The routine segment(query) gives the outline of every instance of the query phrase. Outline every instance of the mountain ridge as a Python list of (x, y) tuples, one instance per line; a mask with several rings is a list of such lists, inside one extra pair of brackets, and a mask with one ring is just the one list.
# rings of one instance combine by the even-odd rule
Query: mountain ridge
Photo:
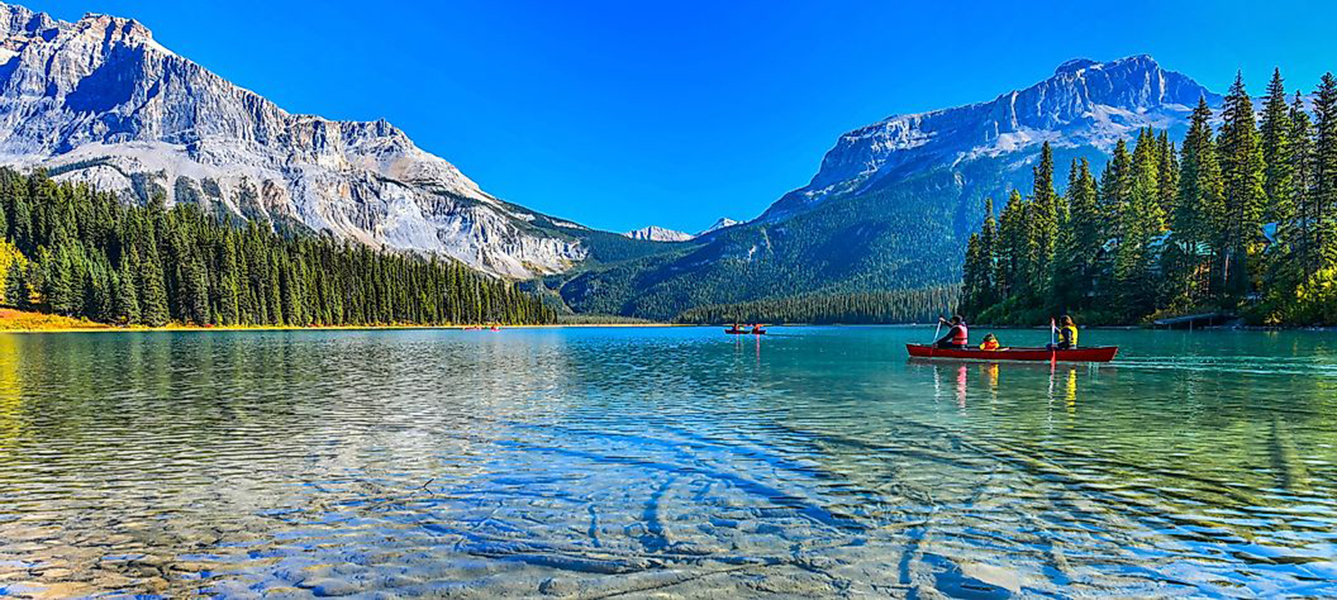
[(133, 19), (90, 13), (72, 24), (17, 5), (0, 5), (0, 163), (23, 168), (45, 167), (62, 180), (84, 181), (143, 202), (160, 196), (169, 204), (193, 201), (214, 214), (353, 240), (379, 248), (444, 255), (495, 275), (518, 278), (562, 272), (591, 257), (592, 248), (583, 237), (586, 229), (490, 196), (450, 163), (417, 147), (404, 132), (385, 121), (336, 121), (313, 115), (289, 113), (258, 94), (234, 84), (155, 42), (149, 29)]
[(651, 226), (628, 234), (605, 233), (545, 215), (490, 195), (450, 163), (417, 147), (407, 134), (385, 121), (339, 121), (288, 112), (256, 93), (237, 86), (155, 42), (151, 31), (135, 20), (92, 13), (71, 24), (19, 6), (0, 4), (0, 164), (45, 169), (56, 179), (87, 182), (140, 202), (193, 203), (222, 219), (257, 221), (277, 229), (333, 236), (383, 249), (444, 255), (494, 275), (520, 280), (541, 276), (571, 309), (665, 319), (695, 305), (735, 303), (796, 293), (892, 290), (941, 285), (957, 279), (965, 235), (980, 223), (985, 196), (1002, 201), (1009, 189), (1026, 189), (1040, 144), (1051, 141), (1059, 167), (1079, 157), (1100, 165), (1114, 142), (1146, 127), (1170, 130), (1177, 137), (1199, 96), (1216, 105), (1221, 97), (1182, 74), (1164, 69), (1147, 54), (1100, 62), (1082, 57), (1063, 62), (1046, 79), (981, 102), (917, 113), (893, 115), (839, 135), (807, 185), (784, 194), (756, 218), (742, 224), (726, 219), (696, 235)]
[(652, 225), (628, 232), (624, 235), (632, 239), (666, 242), (678, 242), (687, 241), (692, 239), (696, 236), (683, 232)]
[(807, 185), (788, 193), (764, 212), (762, 219), (797, 205), (811, 204), (832, 193), (851, 191), (845, 188), (896, 173), (903, 166), (914, 166), (924, 159), (948, 159), (952, 166), (975, 158), (994, 157), (1037, 147), (1046, 140), (1063, 149), (1091, 145), (1107, 153), (1116, 141), (1139, 127), (1182, 124), (1201, 94), (1213, 105), (1219, 105), (1221, 97), (1180, 73), (1162, 69), (1150, 55), (1140, 54), (1104, 62), (1075, 57), (1059, 65), (1051, 77), (1022, 89), (1005, 92), (991, 100), (917, 113), (897, 114), (842, 134), (834, 147), (825, 154), (817, 172)]
[(1060, 170), (1072, 159), (1089, 159), (1098, 170), (1115, 143), (1146, 127), (1169, 130), (1174, 138), (1182, 136), (1188, 116), (1200, 97), (1217, 106), (1222, 98), (1183, 74), (1163, 69), (1151, 56), (1143, 54), (1102, 62), (1080, 58), (1061, 63), (1049, 78), (981, 102), (911, 114), (894, 115), (840, 135), (807, 185), (782, 195), (755, 220), (698, 238), (674, 254), (642, 258), (634, 263), (582, 272), (557, 284), (562, 297), (575, 309), (666, 319), (691, 306), (735, 303), (799, 293), (893, 290), (939, 286), (957, 282), (966, 237), (983, 219), (983, 198), (992, 197), (1001, 205), (1011, 189), (1027, 190), (1042, 142), (1051, 141)]

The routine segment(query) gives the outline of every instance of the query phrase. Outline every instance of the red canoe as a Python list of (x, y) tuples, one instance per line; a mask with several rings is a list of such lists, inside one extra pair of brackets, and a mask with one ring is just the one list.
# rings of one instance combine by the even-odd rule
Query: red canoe
[(745, 335), (749, 334), (762, 335), (766, 334), (766, 330), (753, 331), (751, 330), (734, 330), (726, 329), (725, 332), (726, 334), (739, 335)]
[(911, 357), (923, 358), (966, 359), (992, 361), (1046, 361), (1069, 362), (1110, 362), (1115, 356), (1118, 350), (1118, 346), (1093, 347), (1064, 350), (1051, 350), (1044, 348), (1012, 348), (990, 351), (975, 348), (959, 349), (944, 349), (925, 344), (906, 344), (907, 349)]

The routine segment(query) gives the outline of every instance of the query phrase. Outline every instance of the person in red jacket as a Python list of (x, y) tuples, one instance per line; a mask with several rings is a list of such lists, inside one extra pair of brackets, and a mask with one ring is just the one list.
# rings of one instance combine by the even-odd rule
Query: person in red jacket
[(950, 326), (949, 332), (936, 342), (937, 348), (952, 349), (963, 349), (969, 346), (968, 328), (961, 315), (954, 315), (950, 322), (940, 317), (940, 322)]

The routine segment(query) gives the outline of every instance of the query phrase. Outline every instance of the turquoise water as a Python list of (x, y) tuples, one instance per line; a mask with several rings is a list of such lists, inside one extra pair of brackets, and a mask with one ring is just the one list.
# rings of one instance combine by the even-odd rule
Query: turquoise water
[[(931, 338), (929, 329), (869, 328), (775, 328), (767, 337), (725, 336), (716, 328), (543, 329), (502, 331), (250, 332), (0, 335), (0, 595), (191, 594), (300, 596), (383, 592), (399, 596), (902, 596), (1239, 596), (1337, 593), (1337, 335), (1311, 332), (1083, 332), (1083, 343), (1121, 345), (1117, 362), (1104, 366), (911, 362), (902, 344)], [(1046, 342), (1044, 331), (1004, 331), (999, 336), (1010, 346)]]

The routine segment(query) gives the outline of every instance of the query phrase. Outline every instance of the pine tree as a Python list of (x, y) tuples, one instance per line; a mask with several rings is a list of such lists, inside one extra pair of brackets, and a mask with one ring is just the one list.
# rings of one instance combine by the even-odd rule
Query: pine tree
[(1221, 279), (1227, 305), (1233, 306), (1250, 287), (1249, 258), (1254, 243), (1261, 235), (1261, 220), (1265, 199), (1263, 184), (1265, 176), (1262, 149), (1256, 128), (1252, 102), (1245, 89), (1242, 75), (1238, 75), (1226, 98), (1223, 110), (1223, 122), (1218, 143), (1225, 204), (1224, 220), (1217, 223), (1217, 233), (1223, 256)]
[[(1054, 167), (1051, 147), (1047, 141), (1042, 144), (1040, 162), (1033, 170), (1033, 188), (1031, 199), (1032, 216), (1030, 225), (1033, 249), (1029, 277), (1033, 280), (1043, 281), (1050, 272), (1058, 230), (1058, 197), (1054, 187)], [(1048, 292), (1044, 284), (1035, 286), (1036, 298), (1044, 298)]]
[(1330, 73), (1325, 73), (1315, 94), (1314, 107), (1313, 184), (1311, 200), (1313, 209), (1313, 235), (1315, 262), (1319, 269), (1337, 261), (1337, 248), (1333, 248), (1337, 231), (1337, 78)]
[(196, 254), (192, 253), (185, 263), (183, 270), (184, 284), (181, 292), (185, 300), (186, 312), (182, 315), (182, 319), (201, 325), (212, 323), (212, 315), (209, 302), (208, 273), (203, 260)]
[(1293, 220), (1295, 207), (1292, 185), (1293, 162), (1291, 136), (1294, 128), (1280, 71), (1276, 69), (1270, 82), (1259, 129), (1265, 170), (1263, 187), (1266, 200), (1262, 219), (1267, 222), (1283, 223)]
[(123, 255), (120, 267), (116, 273), (117, 281), (117, 293), (114, 305), (115, 322), (122, 324), (134, 324), (140, 322), (140, 308), (138, 298), (138, 287), (128, 255)]
[(1148, 234), (1158, 234), (1165, 230), (1166, 225), (1160, 184), (1165, 178), (1161, 171), (1165, 163), (1161, 147), (1153, 131), (1149, 127), (1140, 133), (1133, 155), (1133, 164), (1131, 192), (1128, 204), (1134, 208), (1141, 228)]
[(985, 305), (992, 305), (1000, 299), (998, 277), (998, 235), (992, 198), (985, 198), (985, 217), (980, 232), (980, 253), (985, 265), (983, 276), (986, 278)]
[(1128, 151), (1126, 141), (1121, 139), (1116, 142), (1115, 148), (1101, 176), (1099, 200), (1103, 215), (1114, 226), (1110, 233), (1116, 239), (1120, 237), (1118, 221), (1125, 211), (1125, 206), (1131, 197), (1132, 185), (1132, 156)]
[(959, 311), (972, 316), (989, 304), (985, 296), (987, 286), (986, 263), (984, 258), (980, 241), (981, 235), (977, 232), (971, 234), (968, 239), (963, 267), (962, 296), (960, 303)]
[(1180, 172), (1175, 210), (1170, 217), (1170, 226), (1172, 230), (1170, 250), (1163, 258), (1171, 289), (1167, 290), (1170, 305), (1185, 308), (1195, 306), (1204, 300), (1210, 289), (1212, 268), (1216, 261), (1212, 259), (1215, 224), (1223, 219), (1224, 203), (1219, 163), (1216, 156), (1216, 145), (1210, 123), (1211, 111), (1203, 98), (1190, 117), (1189, 128), (1181, 149)]
[(48, 309), (55, 313), (63, 315), (76, 315), (84, 303), (80, 293), (82, 287), (79, 283), (71, 248), (67, 243), (61, 243), (53, 253), (44, 247), (40, 249), (38, 263), (44, 267), (41, 292)]
[(115, 289), (116, 284), (114, 275), (108, 271), (104, 262), (99, 259), (90, 263), (84, 286), (85, 298), (85, 304), (82, 310), (83, 316), (102, 322), (111, 322), (115, 319), (114, 300), (117, 293)]
[(25, 310), (31, 307), (31, 293), (27, 274), (28, 268), (24, 265), (15, 264), (7, 273), (5, 283), (5, 297), (8, 303), (18, 309)]
[(1000, 216), (999, 233), (999, 266), (998, 289), (1003, 299), (1020, 295), (1025, 288), (1022, 279), (1027, 271), (1027, 261), (1029, 241), (1026, 203), (1017, 191), (1013, 190)]
[(1095, 291), (1096, 277), (1095, 269), (1106, 240), (1106, 220), (1102, 214), (1097, 201), (1096, 183), (1086, 160), (1074, 160), (1070, 166), (1065, 203), (1067, 218), (1061, 229), (1055, 261), (1057, 267), (1052, 277), (1053, 298), (1052, 303), (1057, 312), (1070, 312), (1085, 307), (1087, 300)]
[(1313, 128), (1308, 114), (1305, 110), (1302, 94), (1297, 90), (1289, 115), (1292, 128), (1289, 138), (1292, 145), (1290, 170), (1295, 218), (1288, 227), (1293, 230), (1287, 237), (1296, 248), (1303, 279), (1317, 271), (1318, 265), (1315, 237), (1318, 213), (1314, 199), (1314, 171)]
[(138, 293), (141, 312), (141, 320), (144, 324), (154, 327), (160, 327), (168, 323), (170, 315), (163, 268), (155, 243), (150, 241), (142, 247), (142, 254), (138, 260), (140, 272), (136, 278), (139, 285)]
[(1157, 141), (1157, 149), (1159, 210), (1167, 221), (1174, 213), (1177, 203), (1178, 181), (1180, 173), (1176, 148), (1174, 143), (1170, 141), (1168, 131), (1162, 130)]
[(1134, 150), (1131, 177), (1131, 189), (1128, 200), (1123, 205), (1119, 220), (1120, 240), (1116, 251), (1114, 270), (1115, 283), (1120, 292), (1119, 310), (1130, 319), (1149, 313), (1156, 301), (1159, 287), (1153, 276), (1153, 266), (1157, 259), (1156, 244), (1164, 228), (1164, 217), (1161, 211), (1159, 189), (1160, 167), (1154, 134), (1149, 130), (1142, 130)]

